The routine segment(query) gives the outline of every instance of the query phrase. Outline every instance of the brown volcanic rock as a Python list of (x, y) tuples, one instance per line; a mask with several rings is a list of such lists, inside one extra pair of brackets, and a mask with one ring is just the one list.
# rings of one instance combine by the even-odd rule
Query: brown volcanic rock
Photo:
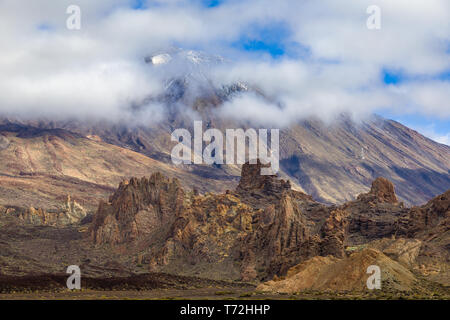
[(25, 223), (37, 226), (49, 226), (60, 227), (79, 223), (88, 216), (88, 211), (68, 195), (64, 204), (57, 210), (48, 211), (41, 208), (37, 208), (31, 207), (27, 209), (16, 207), (12, 207), (0, 209), (0, 214), (3, 214), (17, 217), (21, 221)]
[(438, 196), (431, 200), (425, 205), (421, 207), (415, 207), (411, 209), (405, 226), (403, 226), (408, 236), (412, 237), (416, 236), (430, 238), (437, 236), (442, 235), (450, 230), (450, 190), (449, 190), (443, 194)]
[(281, 179), (277, 179), (276, 175), (261, 175), (261, 169), (265, 167), (269, 167), (269, 165), (263, 165), (258, 159), (255, 164), (251, 164), (247, 163), (242, 166), (241, 177), (240, 181), (236, 189), (237, 193), (245, 194), (249, 194), (257, 192), (261, 192), (267, 195), (281, 195), (283, 191), (289, 190), (291, 189), (291, 185), (290, 181), (286, 181)]
[[(409, 210), (396, 201), (393, 185), (385, 179), (378, 178), (373, 184), (371, 192), (359, 196), (356, 200), (339, 207), (327, 207), (316, 202), (308, 195), (288, 188), (289, 183), (274, 176), (260, 176), (261, 163), (243, 165), (241, 182), (235, 191), (229, 191), (224, 194), (210, 194), (200, 195), (195, 192), (184, 193), (177, 180), (166, 179), (161, 173), (154, 174), (148, 179), (132, 179), (121, 184), (108, 203), (101, 203), (90, 228), (92, 240), (97, 244), (111, 244), (126, 249), (129, 256), (137, 257), (137, 263), (149, 266), (150, 270), (220, 279), (239, 279), (249, 281), (260, 279), (267, 280), (275, 276), (285, 275), (291, 267), (317, 256), (333, 256), (339, 259), (345, 259), (345, 246), (365, 244), (373, 240), (400, 235), (399, 229), (410, 230), (408, 216)], [(432, 215), (436, 212), (440, 220), (431, 225), (442, 227), (448, 208), (445, 195), (421, 208)], [(407, 257), (414, 258), (421, 246)], [(428, 222), (429, 216), (424, 215), (422, 220)]]
[[(328, 215), (324, 207), (314, 202), (311, 197), (300, 192), (290, 190), (288, 182), (278, 179), (274, 176), (260, 176), (260, 170), (262, 166), (259, 162), (256, 164), (244, 164), (242, 170), (242, 179), (235, 193), (230, 192), (225, 195), (209, 195), (195, 198), (190, 209), (179, 219), (181, 227), (172, 232), (177, 235), (161, 252), (189, 256), (191, 263), (214, 263), (216, 267), (221, 263), (234, 266), (236, 261), (240, 264), (238, 278), (243, 280), (266, 279), (278, 274), (284, 274), (293, 265), (308, 258), (322, 253), (343, 255), (343, 238), (346, 224), (342, 217), (344, 213), (340, 212), (333, 213), (326, 228), (317, 235), (315, 223), (303, 213), (308, 212), (315, 218), (320, 215)], [(186, 252), (180, 254), (179, 248), (191, 248)], [(196, 241), (188, 243), (185, 239), (192, 239)], [(182, 246), (177, 242), (183, 238)], [(170, 261), (166, 258), (158, 261)], [(201, 232), (204, 228), (208, 232)]]
[(236, 196), (229, 194), (217, 195), (193, 196), (187, 202), (184, 210), (178, 214), (176, 219), (170, 228), (161, 247), (152, 248), (152, 252), (147, 256), (152, 269), (186, 273), (190, 272), (195, 273), (199, 272), (209, 277), (216, 277), (221, 276), (239, 278), (239, 274), (234, 263), (236, 256), (236, 245), (247, 233), (252, 232), (252, 221), (257, 211), (242, 202)]
[(450, 283), (450, 190), (433, 199), (423, 206), (412, 208), (406, 217), (399, 219), (398, 226), (398, 234), (407, 237), (423, 240), (424, 245), (422, 246), (419, 257), (420, 265), (417, 270), (424, 275), (430, 277), (433, 281), (441, 283), (448, 286)]
[(450, 277), (450, 190), (441, 195), (436, 197), (421, 207), (404, 208), (402, 203), (395, 202), (395, 196), (392, 192), (391, 184), (381, 180), (376, 184), (374, 183), (371, 192), (358, 196), (358, 200), (345, 204), (341, 208), (349, 213), (349, 225), (346, 245), (350, 246), (364, 244), (377, 239), (388, 238), (395, 239), (399, 237), (408, 238), (396, 243), (396, 250), (400, 252), (400, 248), (407, 251), (410, 245), (415, 246), (418, 242), (423, 244), (415, 247), (413, 254), (409, 253), (404, 259), (408, 260), (413, 256), (417, 257), (417, 264), (414, 269), (436, 282), (448, 285)]
[(133, 178), (120, 184), (119, 188), (110, 198), (108, 203), (100, 203), (97, 213), (95, 214), (91, 228), (91, 236), (94, 242), (98, 244), (104, 243), (117, 244), (124, 243), (137, 240), (141, 237), (149, 234), (157, 228), (170, 224), (178, 213), (180, 213), (183, 207), (184, 192), (177, 179), (168, 179), (159, 173), (155, 173), (149, 179), (145, 178), (139, 179)]
[(321, 255), (325, 256), (330, 255), (342, 258), (345, 254), (344, 249), (344, 245), (346, 238), (348, 222), (347, 217), (347, 212), (338, 209), (331, 211), (330, 215), (322, 227), (321, 234), (323, 238), (321, 245)]
[(394, 204), (398, 202), (397, 198), (395, 193), (393, 184), (387, 179), (382, 177), (378, 177), (374, 182), (373, 180), (370, 192), (366, 194), (361, 194), (357, 198), (367, 202), (382, 203), (390, 203)]
[[(133, 179), (128, 183), (122, 183), (117, 191), (110, 199), (109, 204), (101, 203), (93, 221), (91, 232), (92, 240), (98, 244), (128, 244), (133, 252), (139, 252), (139, 260), (149, 264), (152, 270), (189, 274), (198, 274), (214, 278), (220, 277), (249, 280), (273, 277), (273, 275), (286, 273), (290, 267), (310, 257), (323, 253), (341, 256), (343, 251), (343, 240), (346, 224), (343, 211), (330, 212), (323, 206), (313, 201), (310, 196), (289, 189), (289, 183), (272, 176), (260, 176), (261, 163), (244, 165), (242, 171), (243, 178), (236, 191), (217, 195), (212, 194), (200, 195), (193, 193), (185, 194), (177, 182), (166, 179), (160, 174), (153, 174), (149, 181), (145, 179), (139, 180)], [(326, 217), (328, 220), (321, 229)]]
[(387, 179), (380, 177), (375, 180), (372, 184), (371, 190), (367, 193), (358, 195), (357, 199), (340, 206), (340, 209), (348, 212), (349, 227), (348, 228), (349, 236), (348, 243), (351, 245), (365, 243), (375, 239), (379, 239), (385, 237), (390, 237), (398, 233), (398, 226), (399, 220), (408, 214), (409, 209), (403, 207), (403, 203), (399, 203), (395, 194), (393, 184)]
[(0, 119), (0, 205), (27, 208), (31, 207), (40, 208), (47, 212), (60, 210), (60, 204), (70, 193), (87, 211), (95, 211), (100, 200), (108, 197), (122, 180), (134, 177), (140, 178), (152, 172), (158, 171), (171, 178), (178, 178), (183, 186), (188, 187), (196, 186), (201, 192), (210, 191), (220, 192), (236, 186), (236, 182), (230, 179), (224, 180), (216, 176), (200, 176), (182, 168), (173, 166), (170, 159), (160, 161), (122, 147), (107, 143), (107, 139), (90, 138), (62, 129), (42, 129), (27, 125), (2, 125)]

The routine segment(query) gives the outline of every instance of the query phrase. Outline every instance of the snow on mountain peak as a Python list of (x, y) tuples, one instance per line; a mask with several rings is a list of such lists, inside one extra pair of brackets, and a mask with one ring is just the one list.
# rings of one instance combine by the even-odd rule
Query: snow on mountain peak
[(154, 71), (160, 74), (165, 88), (166, 99), (171, 102), (177, 101), (182, 97), (187, 95), (191, 97), (195, 97), (199, 95), (215, 93), (225, 100), (233, 95), (250, 90), (249, 86), (243, 82), (239, 81), (231, 83), (221, 83), (214, 80), (214, 74), (215, 68), (229, 62), (229, 61), (219, 56), (206, 54), (202, 52), (191, 50), (185, 50), (177, 48), (169, 48), (168, 50), (156, 52), (146, 57), (145, 62), (155, 68)]
[(145, 58), (146, 63), (150, 63), (153, 65), (166, 65), (170, 63), (183, 64), (193, 66), (207, 66), (205, 67), (216, 65), (222, 63), (226, 60), (219, 56), (215, 56), (206, 54), (202, 52), (191, 50), (184, 50), (177, 48), (171, 48), (165, 51), (152, 54)]
[(150, 62), (154, 65), (160, 65), (168, 63), (172, 58), (169, 54), (158, 54), (160, 55), (156, 55), (149, 58), (151, 60), (147, 61)]

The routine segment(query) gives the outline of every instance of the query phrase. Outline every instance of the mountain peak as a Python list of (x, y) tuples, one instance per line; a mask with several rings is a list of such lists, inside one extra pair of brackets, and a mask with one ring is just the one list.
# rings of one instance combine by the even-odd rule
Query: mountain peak
[(210, 55), (206, 53), (199, 51), (190, 50), (186, 50), (179, 48), (168, 48), (170, 49), (155, 52), (144, 58), (146, 63), (151, 64), (155, 66), (159, 65), (182, 64), (193, 66), (205, 66), (209, 67), (223, 63), (226, 60), (222, 57), (217, 55)]

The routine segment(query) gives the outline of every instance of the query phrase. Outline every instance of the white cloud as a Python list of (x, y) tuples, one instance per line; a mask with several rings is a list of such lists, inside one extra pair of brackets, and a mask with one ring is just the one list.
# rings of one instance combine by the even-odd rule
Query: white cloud
[(434, 137), (429, 137), (436, 141), (442, 144), (446, 144), (446, 145), (450, 146), (450, 133), (449, 133), (445, 135), (438, 135)]
[[(188, 1), (148, 1), (149, 10), (130, 10), (130, 0), (97, 1), (83, 0), (76, 1), (82, 10), (82, 31), (70, 31), (65, 28), (66, 7), (74, 1), (37, 0), (32, 2), (23, 0), (2, 0), (0, 4), (0, 111), (6, 113), (66, 116), (65, 115), (124, 117), (130, 101), (140, 101), (149, 95), (154, 95), (161, 91), (161, 74), (141, 62), (145, 55), (173, 44), (203, 49), (213, 53), (226, 53), (236, 60), (236, 64), (215, 71), (214, 81), (221, 82), (246, 81), (261, 89), (271, 100), (280, 102), (281, 107), (253, 96), (242, 97), (227, 104), (222, 113), (264, 123), (286, 124), (306, 116), (315, 115), (331, 119), (337, 112), (348, 111), (360, 116), (386, 107), (401, 112), (445, 117), (450, 118), (450, 93), (448, 81), (424, 80), (387, 87), (381, 82), (380, 71), (384, 68), (400, 70), (405, 74), (420, 75), (436, 74), (450, 69), (449, 49), (450, 43), (450, 2), (446, 0), (377, 0), (382, 12), (382, 29), (376, 32), (366, 29), (366, 9), (374, 1), (310, 0), (284, 0), (275, 2), (267, 0), (229, 1), (216, 8), (204, 8), (197, 1), (195, 5)], [(297, 42), (309, 49), (310, 55), (307, 59), (288, 58), (277, 61), (252, 61), (243, 53), (231, 48), (229, 44), (240, 39), (250, 25), (270, 23), (281, 22), (291, 30), (287, 42)], [(49, 30), (39, 30), (38, 25), (48, 25)], [(161, 111), (161, 106), (151, 106), (149, 110)]]
[(443, 132), (438, 132), (433, 124), (429, 124), (431, 125), (423, 126), (416, 126), (412, 125), (411, 127), (415, 130), (416, 130), (425, 136), (439, 143), (444, 144), (450, 146), (450, 132), (445, 134), (441, 133)]

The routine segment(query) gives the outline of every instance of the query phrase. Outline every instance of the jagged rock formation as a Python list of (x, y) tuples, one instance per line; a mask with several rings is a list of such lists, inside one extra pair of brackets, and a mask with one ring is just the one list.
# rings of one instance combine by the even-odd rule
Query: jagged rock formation
[(409, 209), (405, 208), (403, 204), (397, 200), (393, 184), (385, 178), (379, 177), (372, 184), (371, 190), (367, 193), (358, 195), (357, 199), (340, 206), (340, 209), (348, 213), (349, 226), (348, 227), (349, 239), (348, 243), (351, 245), (365, 243), (375, 239), (386, 237), (390, 237), (398, 233), (398, 224), (400, 219), (408, 214)]
[(0, 214), (12, 215), (17, 217), (23, 222), (34, 225), (43, 225), (60, 227), (63, 226), (80, 223), (88, 214), (87, 210), (74, 200), (71, 199), (70, 195), (68, 195), (66, 200), (59, 210), (48, 211), (41, 208), (37, 208), (31, 207), (27, 209), (20, 208), (18, 207), (0, 208)]
[[(410, 210), (397, 201), (392, 183), (383, 178), (376, 178), (369, 193), (360, 195), (356, 200), (340, 206), (328, 207), (314, 201), (309, 195), (290, 189), (290, 183), (275, 176), (261, 176), (262, 163), (243, 165), (241, 180), (236, 190), (220, 194), (185, 192), (176, 179), (168, 179), (158, 172), (147, 179), (133, 179), (123, 182), (107, 203), (100, 204), (90, 229), (91, 241), (97, 245), (111, 245), (121, 252), (125, 250), (137, 263), (146, 265), (152, 270), (222, 279), (257, 280), (267, 280), (287, 274), (290, 268), (318, 256), (329, 258), (314, 260), (342, 264), (351, 252), (350, 248), (358, 248), (374, 240), (399, 236), (408, 237), (416, 234), (413, 228), (445, 228), (448, 206), (446, 194), (423, 207)], [(422, 260), (424, 248), (438, 248), (428, 241), (401, 239), (395, 242), (380, 242), (370, 248), (378, 250), (376, 254), (372, 252), (361, 259), (373, 256), (388, 264), (388, 256), (400, 263), (402, 268), (418, 268), (417, 259), (429, 264), (431, 260)], [(422, 213), (421, 219), (411, 222), (417, 215), (417, 211)], [(434, 259), (442, 259), (436, 255)]]
[(378, 177), (377, 179), (372, 182), (371, 190), (367, 194), (363, 194), (359, 195), (357, 199), (365, 202), (372, 203), (389, 203), (394, 204), (398, 202), (397, 198), (395, 193), (393, 184), (387, 179), (382, 177)]
[(442, 236), (449, 232), (450, 228), (450, 190), (438, 196), (431, 200), (425, 205), (420, 207), (413, 207), (410, 211), (408, 217), (403, 222), (403, 228), (401, 231), (405, 232), (410, 237), (420, 237), (426, 239), (430, 239), (440, 236)]
[(173, 221), (181, 212), (183, 208), (184, 192), (177, 179), (168, 179), (159, 173), (155, 173), (149, 179), (145, 178), (139, 179), (135, 178), (121, 183), (118, 189), (109, 199), (109, 203), (101, 202), (97, 212), (94, 217), (91, 229), (91, 236), (93, 241), (98, 244), (106, 243), (113, 244), (119, 244), (137, 240), (155, 231), (157, 232), (164, 226), (170, 225)]
[(201, 274), (205, 276), (214, 277), (209, 266), (214, 265), (214, 271), (217, 277), (220, 270), (222, 276), (245, 280), (264, 279), (287, 271), (289, 267), (307, 258), (320, 254), (342, 256), (344, 251), (344, 242), (346, 225), (345, 214), (338, 210), (330, 211), (324, 206), (314, 202), (310, 196), (290, 189), (290, 183), (273, 176), (261, 176), (260, 171), (263, 166), (259, 161), (256, 165), (245, 164), (242, 169), (242, 178), (236, 190), (219, 195), (207, 194), (185, 193), (176, 180), (170, 180), (159, 174), (152, 175), (150, 179), (132, 180), (122, 183), (107, 203), (101, 203), (94, 217), (90, 235), (95, 244), (131, 245), (140, 250), (139, 261), (147, 263), (155, 270)]
[(323, 238), (322, 245), (321, 255), (325, 256), (329, 255), (333, 255), (341, 258), (345, 256), (344, 249), (344, 245), (346, 241), (347, 227), (348, 226), (347, 213), (344, 211), (337, 209), (332, 211), (322, 227), (321, 234)]
[[(23, 209), (11, 207), (0, 207), (0, 225), (14, 237), (21, 235), (22, 229), (38, 237), (53, 238), (54, 247), (42, 247), (42, 239), (37, 239), (28, 246), (26, 242), (0, 241), (0, 266), (10, 274), (25, 273), (19, 266), (25, 261), (46, 261), (42, 264), (31, 264), (25, 268), (39, 269), (43, 266), (56, 270), (65, 258), (61, 252), (70, 251), (87, 272), (94, 274), (114, 275), (129, 274), (146, 270), (214, 279), (255, 281), (285, 278), (293, 283), (295, 291), (304, 288), (321, 290), (329, 285), (337, 290), (360, 290), (363, 278), (367, 278), (364, 268), (366, 263), (379, 263), (384, 266), (389, 287), (395, 290), (408, 290), (415, 287), (410, 282), (425, 278), (444, 285), (450, 285), (450, 269), (448, 219), (448, 192), (432, 200), (424, 206), (408, 209), (398, 202), (391, 183), (381, 178), (374, 182), (371, 191), (342, 206), (327, 206), (314, 201), (311, 196), (289, 188), (289, 183), (274, 176), (260, 176), (262, 166), (259, 162), (254, 165), (245, 164), (242, 169), (242, 178), (237, 188), (221, 194), (185, 192), (177, 179), (167, 178), (158, 172), (148, 178), (124, 180), (107, 202), (101, 202), (91, 220), (85, 219), (79, 225), (71, 218), (81, 209), (69, 197), (63, 209), (54, 211), (65, 215), (51, 215), (52, 211)], [(12, 259), (18, 252), (24, 252), (23, 260)], [(325, 275), (324, 282), (319, 281), (317, 275)], [(273, 288), (284, 287), (276, 282)], [(67, 225), (69, 217), (74, 225)], [(66, 228), (52, 228), (61, 225)]]
[[(55, 212), (60, 210), (60, 204), (65, 198), (69, 194), (79, 202), (89, 211), (95, 211), (100, 200), (107, 199), (121, 181), (133, 177), (142, 177), (156, 171), (163, 172), (167, 177), (179, 179), (184, 187), (196, 186), (201, 192), (209, 191), (222, 192), (229, 188), (235, 187), (237, 181), (231, 179), (223, 180), (219, 174), (207, 177), (195, 175), (190, 171), (172, 166), (170, 158), (163, 161), (155, 160), (126, 148), (115, 146), (107, 139), (102, 139), (94, 135), (84, 136), (67, 130), (51, 128), (40, 128), (36, 126), (5, 122), (0, 119), (0, 205), (27, 208), (41, 208), (46, 211)], [(170, 132), (167, 139), (170, 144)]]
[(269, 167), (269, 165), (262, 165), (258, 159), (255, 165), (245, 165), (242, 167), (241, 178), (239, 183), (236, 189), (236, 192), (242, 194), (253, 194), (257, 192), (265, 193), (263, 194), (267, 195), (271, 195), (280, 196), (283, 192), (291, 189), (291, 185), (290, 181), (286, 181), (281, 179), (277, 179), (271, 175), (261, 175), (261, 168), (265, 167)]

